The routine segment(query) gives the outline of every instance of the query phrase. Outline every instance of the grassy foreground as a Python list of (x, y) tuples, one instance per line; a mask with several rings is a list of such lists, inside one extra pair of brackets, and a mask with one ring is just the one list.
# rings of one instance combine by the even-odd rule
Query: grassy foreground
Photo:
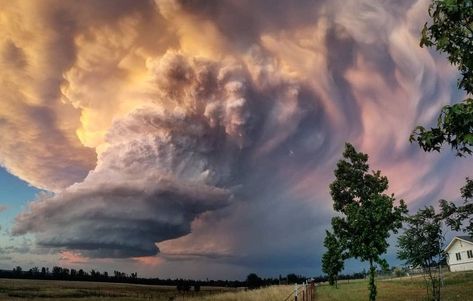
[[(414, 277), (407, 277), (381, 280), (377, 281), (378, 293), (377, 300), (382, 301), (425, 301), (427, 296), (424, 280), (422, 276), (416, 276)], [(317, 288), (317, 301), (363, 301), (368, 300), (368, 281), (353, 281), (349, 283), (341, 283), (338, 289), (327, 285), (323, 285)], [(445, 285), (442, 289), (441, 294), (441, 300), (446, 301), (473, 301), (473, 272), (468, 272), (464, 273), (447, 273), (445, 276)]]
[[(284, 301), (295, 286), (275, 286), (254, 290), (215, 288), (202, 287), (201, 292), (177, 293), (175, 287), (107, 283), (36, 280), (22, 280), (0, 279), (0, 300), (73, 301), (106, 301), (110, 300), (129, 301), (151, 300), (162, 301), (267, 301)], [(378, 280), (378, 301), (426, 301), (426, 290), (422, 276)], [(341, 282), (338, 289), (325, 285), (318, 286), (315, 301), (366, 301), (368, 297), (368, 284), (366, 280), (357, 280), (359, 281)], [(445, 278), (445, 286), (442, 290), (442, 301), (473, 301), (473, 272), (466, 273), (446, 273)]]
[[(183, 300), (196, 301), (259, 301), (284, 301), (288, 295), (292, 293), (294, 286), (290, 285), (283, 285), (279, 286), (273, 286), (265, 288), (253, 290), (247, 290), (233, 291), (216, 294), (213, 294), (199, 297), (195, 297), (190, 299), (185, 299)], [(291, 301), (294, 299), (290, 299)]]

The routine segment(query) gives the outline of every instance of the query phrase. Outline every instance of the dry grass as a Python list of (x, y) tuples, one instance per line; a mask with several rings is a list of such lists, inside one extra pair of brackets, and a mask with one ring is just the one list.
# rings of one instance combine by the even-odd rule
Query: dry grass
[(197, 297), (183, 300), (195, 301), (199, 300), (206, 301), (283, 301), (293, 290), (294, 286), (286, 285), (279, 286), (274, 286), (253, 290), (243, 290), (235, 291)]
[(248, 301), (252, 300), (263, 301), (283, 301), (291, 292), (294, 286), (276, 286), (254, 290), (202, 287), (200, 292), (177, 293), (175, 287), (125, 284), (108, 283), (61, 281), (35, 280), (0, 279), (0, 300), (8, 300), (23, 301), (33, 299), (39, 301), (70, 301), (74, 300), (93, 301), (107, 301), (111, 300), (128, 301), (140, 301), (144, 300), (167, 301), (171, 300), (178, 301)]

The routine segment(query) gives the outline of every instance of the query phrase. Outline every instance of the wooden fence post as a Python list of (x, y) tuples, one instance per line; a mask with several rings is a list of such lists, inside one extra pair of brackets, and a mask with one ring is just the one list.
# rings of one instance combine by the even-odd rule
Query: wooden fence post
[(307, 301), (311, 301), (312, 299), (310, 288), (310, 284), (311, 283), (307, 282), (307, 292), (308, 296), (307, 297)]
[(294, 297), (295, 295), (294, 301), (297, 301), (298, 299), (298, 295), (297, 297), (298, 293), (298, 286), (296, 282), (295, 284), (295, 292)]

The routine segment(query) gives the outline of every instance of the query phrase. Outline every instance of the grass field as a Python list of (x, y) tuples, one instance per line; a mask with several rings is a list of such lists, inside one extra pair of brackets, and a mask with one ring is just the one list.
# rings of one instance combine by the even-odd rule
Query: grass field
[[(92, 301), (96, 300), (105, 301), (109, 300), (130, 301), (146, 300), (167, 301), (171, 300), (180, 301), (282, 301), (291, 293), (293, 286), (276, 286), (255, 290), (212, 288), (202, 287), (199, 293), (177, 293), (175, 287), (104, 283), (36, 280), (22, 280), (0, 279), (0, 300), (30, 300), (45, 301), (49, 300), (60, 301)], [(378, 301), (426, 301), (426, 292), (423, 279), (420, 275), (416, 277), (409, 277), (379, 280), (377, 283), (378, 287)], [(364, 301), (368, 299), (367, 280), (358, 280), (348, 282), (342, 281), (338, 289), (325, 285), (317, 286), (316, 301)], [(467, 273), (446, 273), (445, 278), (445, 286), (442, 290), (442, 301), (473, 301), (473, 272)]]
[[(422, 276), (408, 277), (381, 280), (377, 282), (378, 290), (377, 300), (382, 301), (422, 301), (426, 300), (426, 290), (424, 280)], [(342, 282), (337, 289), (327, 285), (323, 285), (317, 288), (317, 301), (356, 301), (368, 299), (368, 282), (364, 280), (360, 281), (352, 281), (349, 283)], [(473, 301), (473, 272), (465, 273), (449, 273), (445, 274), (444, 287), (442, 288), (441, 295), (443, 301)]]

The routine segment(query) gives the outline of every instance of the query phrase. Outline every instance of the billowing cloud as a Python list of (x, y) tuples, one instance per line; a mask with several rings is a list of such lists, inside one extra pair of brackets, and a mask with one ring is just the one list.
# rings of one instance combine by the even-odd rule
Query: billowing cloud
[(265, 268), (269, 271), (298, 269), (317, 269), (321, 238), (333, 212), (327, 187), (345, 141), (350, 141), (369, 154), (374, 169), (381, 169), (391, 179), (391, 189), (414, 207), (454, 194), (454, 183), (442, 180), (450, 175), (463, 178), (469, 169), (460, 169), (449, 154), (425, 154), (407, 141), (410, 132), (416, 124), (430, 124), (441, 106), (456, 99), (455, 72), (445, 59), (418, 46), (419, 29), (427, 17), (428, 0), (378, 1), (267, 1), (117, 1), (47, 1), (2, 3), (0, 61), (3, 70), (0, 109), (0, 163), (13, 174), (46, 191), (17, 217), (14, 234), (34, 233), (38, 246), (86, 257), (143, 257), (147, 260), (161, 249), (161, 265), (181, 260)]

